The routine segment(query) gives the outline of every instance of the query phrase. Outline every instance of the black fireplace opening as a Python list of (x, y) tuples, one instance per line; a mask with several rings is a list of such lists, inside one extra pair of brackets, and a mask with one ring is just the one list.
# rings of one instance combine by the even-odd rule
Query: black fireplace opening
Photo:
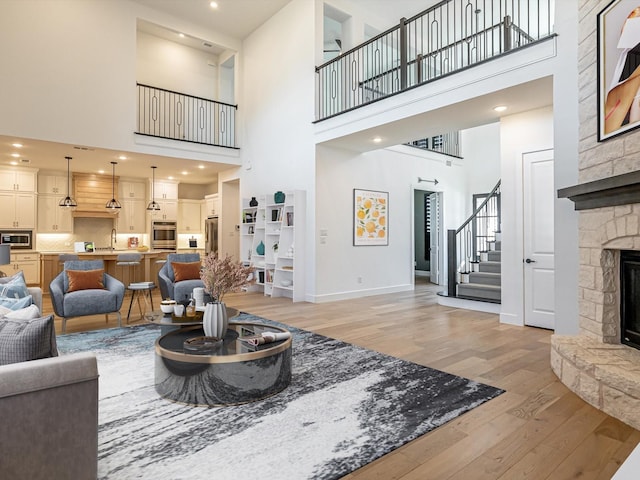
[(621, 343), (635, 348), (640, 350), (640, 251), (620, 251), (620, 319)]

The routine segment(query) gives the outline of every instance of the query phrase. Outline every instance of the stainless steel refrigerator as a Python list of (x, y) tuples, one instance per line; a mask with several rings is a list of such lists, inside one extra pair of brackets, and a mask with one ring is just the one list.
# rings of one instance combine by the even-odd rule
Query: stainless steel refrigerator
[(213, 216), (206, 219), (205, 224), (205, 253), (207, 254), (212, 252), (218, 254), (218, 231), (219, 221), (217, 216)]

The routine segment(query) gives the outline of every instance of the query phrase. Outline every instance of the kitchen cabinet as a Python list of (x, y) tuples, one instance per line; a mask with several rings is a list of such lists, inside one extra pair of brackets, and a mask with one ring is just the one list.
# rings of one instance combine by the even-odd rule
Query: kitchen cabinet
[(11, 264), (2, 266), (0, 268), (8, 276), (12, 275), (22, 270), (27, 284), (30, 285), (39, 285), (40, 278), (39, 277), (39, 254), (31, 252), (32, 253), (11, 253)]
[[(67, 194), (67, 177), (59, 175), (38, 175), (37, 179), (38, 187), (37, 189), (39, 194), (52, 194), (62, 195), (64, 199)], [(69, 192), (71, 192), (71, 181), (69, 181)]]
[(73, 223), (72, 210), (68, 208), (60, 207), (59, 202), (65, 198), (66, 195), (38, 195), (37, 206), (38, 204), (37, 215), (37, 227), (38, 233), (73, 233)]
[(36, 181), (37, 169), (0, 169), (0, 190), (19, 192), (28, 192), (35, 193), (36, 189)]
[(202, 233), (202, 220), (201, 209), (202, 201), (182, 199), (178, 201), (178, 221), (177, 223), (178, 233)]
[(146, 225), (146, 203), (144, 199), (128, 199), (124, 198), (121, 202), (122, 207), (117, 220), (117, 228), (118, 232), (123, 233), (127, 232), (132, 233), (144, 234), (147, 230)]
[(120, 201), (128, 199), (146, 200), (146, 187), (144, 182), (121, 180), (119, 183), (119, 189)]
[(177, 221), (178, 217), (178, 200), (164, 200), (156, 198), (156, 202), (160, 205), (160, 210), (152, 212), (152, 218), (155, 220), (164, 220)]
[[(155, 197), (156, 201), (163, 200), (178, 200), (178, 182), (162, 181), (155, 181), (155, 188), (153, 194)], [(149, 191), (150, 195), (153, 192)]]
[(0, 228), (9, 228), (34, 229), (36, 226), (36, 199), (35, 194), (31, 193), (0, 192), (0, 204), (2, 207), (0, 210)]
[(219, 198), (218, 194), (213, 194), (205, 196), (205, 209), (204, 216), (207, 217), (219, 215)]

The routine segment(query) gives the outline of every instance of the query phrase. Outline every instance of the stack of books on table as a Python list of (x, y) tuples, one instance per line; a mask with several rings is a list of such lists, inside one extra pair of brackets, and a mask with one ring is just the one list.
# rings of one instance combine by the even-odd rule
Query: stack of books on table
[(131, 288), (148, 288), (154, 285), (154, 282), (132, 282), (134, 283), (130, 283), (129, 286)]

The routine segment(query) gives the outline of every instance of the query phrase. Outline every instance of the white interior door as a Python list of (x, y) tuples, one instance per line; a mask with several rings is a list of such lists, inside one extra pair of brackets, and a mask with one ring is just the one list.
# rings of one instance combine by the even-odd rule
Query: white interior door
[(443, 256), (442, 241), (443, 241), (442, 234), (442, 192), (436, 192), (429, 195), (430, 211), (430, 226), (431, 230), (430, 237), (430, 281), (435, 284), (441, 285), (442, 275)]
[(523, 261), (524, 275), (524, 323), (527, 325), (551, 329), (555, 329), (554, 252), (554, 202), (553, 149), (523, 154), (523, 199), (524, 255)]

